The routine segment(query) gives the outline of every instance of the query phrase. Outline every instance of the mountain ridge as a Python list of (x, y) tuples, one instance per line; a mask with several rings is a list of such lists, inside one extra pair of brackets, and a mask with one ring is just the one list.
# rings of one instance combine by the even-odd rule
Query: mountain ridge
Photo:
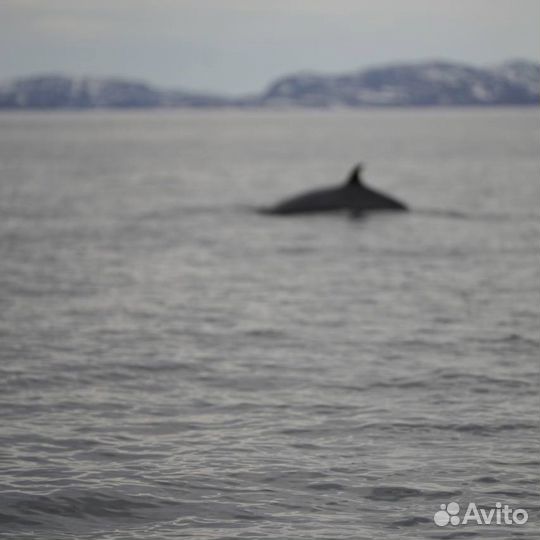
[(197, 92), (179, 89), (167, 90), (140, 81), (115, 77), (104, 78), (88, 77), (73, 77), (55, 74), (21, 77), (0, 85), (0, 109), (81, 109), (182, 107), (186, 108), (251, 107), (255, 108), (310, 107), (322, 108), (335, 107), (404, 107), (533, 105), (540, 104), (540, 64), (525, 60), (508, 61), (493, 67), (481, 67), (444, 60), (433, 60), (424, 62), (392, 63), (333, 75), (314, 72), (300, 72), (282, 76), (271, 82), (261, 93), (249, 96), (229, 97), (212, 93)]

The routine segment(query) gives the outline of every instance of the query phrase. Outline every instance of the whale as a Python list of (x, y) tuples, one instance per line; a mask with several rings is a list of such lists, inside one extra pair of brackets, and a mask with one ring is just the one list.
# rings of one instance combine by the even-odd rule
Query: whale
[(353, 215), (358, 215), (364, 212), (381, 211), (408, 211), (407, 205), (383, 193), (366, 186), (362, 178), (363, 166), (361, 162), (353, 168), (347, 177), (345, 182), (337, 187), (322, 188), (304, 193), (282, 201), (271, 207), (261, 209), (262, 213), (275, 216), (349, 210)]

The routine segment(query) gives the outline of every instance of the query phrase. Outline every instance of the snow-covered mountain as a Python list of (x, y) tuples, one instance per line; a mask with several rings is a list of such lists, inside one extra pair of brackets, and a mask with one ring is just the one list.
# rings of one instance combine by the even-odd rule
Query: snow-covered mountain
[(126, 108), (171, 107), (204, 107), (229, 105), (229, 100), (218, 96), (186, 92), (178, 90), (168, 91), (161, 90), (142, 82), (113, 78), (102, 79), (92, 78), (74, 78), (61, 75), (44, 75), (18, 79), (4, 84), (0, 84), (0, 108), (24, 109), (31, 108), (51, 109), (60, 108)]
[(285, 76), (274, 82), (260, 95), (234, 98), (176, 90), (162, 90), (141, 82), (119, 79), (74, 78), (60, 75), (48, 75), (23, 78), (0, 84), (0, 108), (9, 109), (169, 107), (312, 107), (417, 106), (522, 105), (538, 105), (540, 94), (540, 64), (526, 61), (514, 61), (490, 68), (482, 68), (442, 61), (408, 64), (396, 64), (335, 75), (302, 73)]
[(375, 68), (339, 75), (300, 74), (284, 77), (272, 84), (263, 95), (261, 100), (265, 105), (340, 106), (408, 106), (509, 105), (536, 104), (540, 102), (540, 65), (517, 60), (492, 68), (481, 68), (446, 62), (431, 62), (412, 64), (399, 64)]

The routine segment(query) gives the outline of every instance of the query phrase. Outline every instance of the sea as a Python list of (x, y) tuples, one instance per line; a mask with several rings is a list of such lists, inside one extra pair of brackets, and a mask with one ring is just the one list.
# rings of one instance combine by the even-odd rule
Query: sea
[[(191, 110), (8, 112), (0, 114), (0, 537), (14, 540), (279, 539), (540, 538), (540, 465), (540, 110), (533, 107), (335, 110)], [(319, 186), (338, 185), (357, 162), (365, 164), (365, 183), (406, 203), (411, 211), (353, 216), (341, 213), (280, 217), (261, 215), (257, 209)]]

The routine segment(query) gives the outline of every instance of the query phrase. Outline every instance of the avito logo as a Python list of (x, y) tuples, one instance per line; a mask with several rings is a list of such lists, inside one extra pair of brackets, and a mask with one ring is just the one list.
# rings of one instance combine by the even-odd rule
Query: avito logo
[(513, 510), (506, 504), (504, 506), (499, 502), (496, 503), (495, 508), (478, 508), (474, 502), (469, 503), (466, 511), (462, 518), (459, 517), (460, 507), (457, 502), (450, 502), (449, 504), (440, 504), (440, 509), (435, 513), (434, 518), (435, 524), (442, 527), (449, 524), (453, 526), (464, 525), (471, 523), (479, 525), (522, 525), (526, 523), (528, 519), (528, 514), (526, 510), (520, 508)]

